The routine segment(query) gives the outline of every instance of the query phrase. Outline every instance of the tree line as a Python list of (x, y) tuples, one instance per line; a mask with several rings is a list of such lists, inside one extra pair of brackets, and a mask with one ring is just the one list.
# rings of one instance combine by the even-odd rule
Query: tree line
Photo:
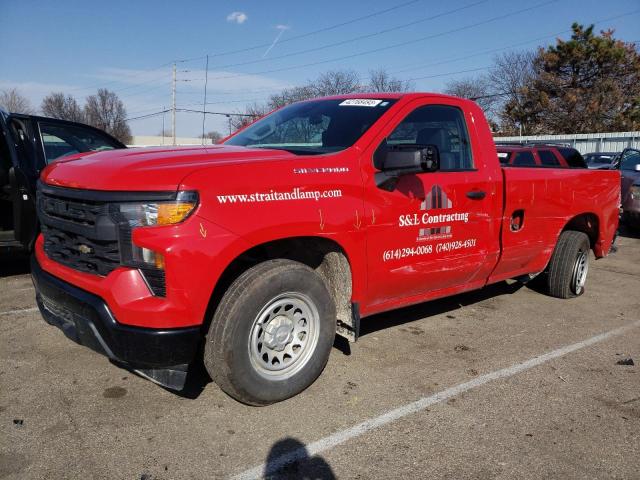
[[(40, 112), (47, 117), (88, 124), (104, 131), (126, 144), (131, 142), (131, 131), (126, 121), (127, 115), (125, 106), (115, 93), (104, 88), (98, 90), (97, 94), (87, 96), (82, 107), (73, 96), (59, 92), (53, 92), (43, 99), (40, 106)], [(0, 107), (11, 113), (36, 114), (35, 110), (27, 99), (21, 95), (17, 89), (9, 89), (0, 92)]]

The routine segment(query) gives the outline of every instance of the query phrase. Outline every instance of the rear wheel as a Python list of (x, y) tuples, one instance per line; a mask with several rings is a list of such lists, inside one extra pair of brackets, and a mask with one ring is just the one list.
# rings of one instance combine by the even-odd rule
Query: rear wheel
[(287, 260), (270, 260), (247, 270), (232, 284), (224, 295), (216, 311), (207, 336), (204, 359), (207, 370), (213, 379), (227, 394), (244, 403), (255, 405), (265, 405), (286, 399), (299, 393), (313, 383), (326, 365), (334, 340), (336, 325), (335, 306), (323, 280), (314, 270), (298, 262)]
[(550, 295), (559, 298), (568, 298), (580, 296), (584, 293), (589, 264), (590, 241), (586, 233), (575, 231), (565, 231), (560, 235), (549, 265), (547, 277), (547, 284)]

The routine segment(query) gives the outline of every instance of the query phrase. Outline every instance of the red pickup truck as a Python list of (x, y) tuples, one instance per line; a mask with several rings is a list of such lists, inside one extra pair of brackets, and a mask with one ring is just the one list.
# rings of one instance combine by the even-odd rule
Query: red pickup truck
[(362, 94), (323, 98), (292, 104), (262, 118), (218, 145), (199, 148), (138, 149), (82, 154), (50, 164), (40, 178), (37, 203), (42, 228), (31, 265), (39, 306), (46, 321), (62, 329), (66, 335), (166, 387), (182, 389), (189, 366), (202, 360), (214, 381), (229, 395), (248, 404), (265, 405), (300, 393), (322, 373), (337, 333), (355, 342), (362, 318), (388, 310), (483, 287), (509, 278), (528, 280), (543, 272), (551, 295), (565, 299), (583, 294), (591, 249), (597, 259), (608, 254), (617, 229), (620, 198), (620, 172), (567, 168), (514, 168), (500, 165), (489, 127), (480, 108), (471, 101), (435, 94), (406, 94)]

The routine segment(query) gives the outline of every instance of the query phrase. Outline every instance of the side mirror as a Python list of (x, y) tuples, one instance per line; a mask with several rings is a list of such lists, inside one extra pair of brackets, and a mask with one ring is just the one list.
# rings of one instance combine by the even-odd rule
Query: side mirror
[(439, 151), (437, 145), (422, 145), (410, 144), (389, 146), (386, 141), (383, 141), (373, 155), (374, 165), (379, 171), (376, 175), (376, 183), (378, 187), (388, 191), (393, 191), (400, 176), (435, 171), (439, 169), (440, 162)]

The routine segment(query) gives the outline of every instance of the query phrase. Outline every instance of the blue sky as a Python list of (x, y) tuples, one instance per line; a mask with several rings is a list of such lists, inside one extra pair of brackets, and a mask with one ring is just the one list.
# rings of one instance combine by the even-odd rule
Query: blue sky
[[(114, 90), (124, 100), (130, 118), (156, 112), (171, 106), (171, 62), (179, 59), (178, 68), (177, 107), (201, 109), (204, 83), (205, 54), (209, 53), (208, 111), (240, 112), (244, 104), (263, 101), (270, 93), (287, 86), (301, 84), (328, 69), (353, 69), (366, 78), (368, 70), (382, 67), (401, 79), (411, 79), (417, 91), (441, 91), (448, 80), (475, 75), (491, 64), (492, 56), (501, 51), (530, 49), (553, 42), (556, 36), (567, 37), (567, 31), (574, 20), (587, 25), (605, 19), (595, 27), (616, 29), (616, 37), (629, 41), (640, 41), (640, 5), (637, 0), (534, 0), (530, 1), (488, 0), (397, 0), (357, 2), (335, 1), (230, 1), (62, 0), (55, 2), (24, 0), (0, 0), (0, 89), (16, 87), (38, 107), (43, 96), (54, 90), (74, 95), (81, 101), (102, 86)], [(177, 122), (178, 136), (197, 136), (202, 130), (202, 115), (180, 112)], [(130, 122), (134, 134), (158, 134), (162, 127), (162, 115)], [(208, 115), (206, 129), (226, 132), (226, 118)], [(321, 29), (325, 31), (292, 40), (288, 39)], [(165, 128), (170, 126), (170, 117), (165, 115)]]

